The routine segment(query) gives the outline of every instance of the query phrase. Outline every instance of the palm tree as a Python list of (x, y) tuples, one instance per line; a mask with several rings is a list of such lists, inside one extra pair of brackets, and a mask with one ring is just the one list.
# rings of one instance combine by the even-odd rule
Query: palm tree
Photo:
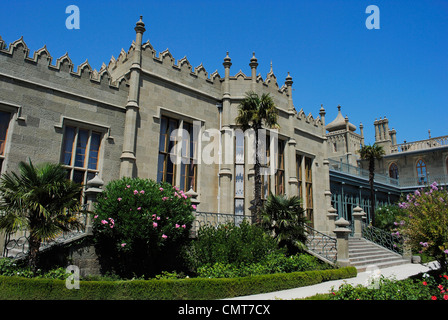
[(82, 224), (78, 221), (77, 216), (80, 210), (81, 185), (66, 179), (67, 171), (59, 164), (45, 164), (35, 167), (30, 160), (28, 164), (24, 162), (19, 162), (20, 175), (13, 172), (4, 174), (0, 179), (0, 210), (5, 213), (0, 219), (0, 229), (8, 233), (13, 233), (25, 229), (29, 231), (29, 250), (28, 263), (34, 273), (37, 268), (37, 261), (39, 249), (42, 242), (54, 240), (57, 236), (63, 232), (82, 228)]
[(278, 127), (277, 118), (278, 120), (278, 114), (275, 103), (269, 94), (264, 94), (260, 97), (257, 93), (250, 91), (240, 103), (238, 111), (238, 115), (235, 120), (237, 124), (241, 126), (242, 130), (253, 129), (255, 133), (255, 167), (254, 165), (255, 177), (254, 200), (253, 202), (252, 213), (255, 218), (259, 219), (260, 211), (262, 207), (261, 188), (262, 187), (261, 178), (260, 150), (259, 131), (263, 126), (270, 128)]
[(283, 195), (276, 196), (271, 193), (268, 198), (266, 203), (261, 212), (261, 226), (271, 234), (277, 242), (280, 247), (286, 247), (289, 254), (293, 254), (300, 250), (304, 249), (304, 244), (307, 239), (305, 225), (308, 221), (304, 213), (305, 212), (302, 206), (302, 200), (297, 196), (288, 197)]
[(385, 152), (383, 147), (376, 144), (371, 145), (363, 145), (359, 151), (362, 160), (367, 160), (369, 163), (369, 177), (371, 205), (371, 211), (372, 225), (375, 225), (375, 199), (374, 186), (375, 164), (375, 160), (381, 160)]

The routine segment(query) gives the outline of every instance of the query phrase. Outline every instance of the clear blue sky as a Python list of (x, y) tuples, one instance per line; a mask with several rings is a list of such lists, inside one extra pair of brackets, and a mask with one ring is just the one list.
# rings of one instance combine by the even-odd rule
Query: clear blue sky
[[(342, 105), (342, 112), (357, 126), (364, 124), (367, 143), (374, 143), (373, 121), (377, 118), (387, 116), (390, 127), (396, 128), (398, 142), (426, 139), (430, 128), (432, 137), (448, 135), (448, 0), (411, 1), (381, 0), (324, 0), (290, 1), (281, 0), (259, 1), (234, 0), (220, 1), (148, 1), (78, 1), (74, 0), (20, 1), (4, 1), (0, 3), (0, 35), (8, 45), (22, 36), (32, 52), (45, 44), (55, 60), (67, 52), (76, 66), (88, 59), (92, 67), (99, 70), (103, 62), (108, 63), (112, 55), (117, 57), (122, 47), (127, 51), (135, 35), (134, 27), (141, 14), (146, 25), (144, 41), (149, 40), (157, 52), (169, 48), (176, 61), (186, 56), (194, 67), (202, 63), (209, 74), (216, 70), (223, 76), (223, 59), (228, 50), (232, 59), (231, 75), (241, 70), (250, 75), (249, 61), (254, 50), (259, 63), (258, 71), (265, 78), (272, 60), (274, 72), (281, 86), (289, 70), (293, 79), (295, 109), (303, 108), (306, 114), (310, 112), (317, 118), (321, 103), (327, 111), (327, 123), (336, 117), (338, 104)], [(80, 8), (80, 30), (69, 30), (64, 26), (68, 15), (64, 10), (73, 3)], [(365, 25), (367, 6), (373, 4), (380, 8), (380, 30), (368, 30)]]

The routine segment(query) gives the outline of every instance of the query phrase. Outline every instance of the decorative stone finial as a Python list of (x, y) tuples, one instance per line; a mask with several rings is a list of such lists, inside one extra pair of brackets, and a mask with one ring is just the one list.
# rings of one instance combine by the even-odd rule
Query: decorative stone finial
[(136, 23), (135, 31), (137, 32), (141, 32), (142, 33), (146, 31), (144, 22), (142, 20), (142, 16), (140, 16), (140, 20)]
[(286, 78), (285, 84), (289, 86), (293, 84), (292, 77), (290, 75), (289, 70)]
[(231, 66), (232, 65), (231, 60), (230, 56), (229, 58), (229, 53), (228, 50), (226, 53), (226, 57), (224, 58), (224, 62), (223, 64), (225, 68), (226, 66), (226, 68)]
[(253, 56), (250, 60), (250, 64), (249, 64), (251, 68), (256, 68), (258, 65), (257, 58), (255, 56), (255, 52), (253, 52)]

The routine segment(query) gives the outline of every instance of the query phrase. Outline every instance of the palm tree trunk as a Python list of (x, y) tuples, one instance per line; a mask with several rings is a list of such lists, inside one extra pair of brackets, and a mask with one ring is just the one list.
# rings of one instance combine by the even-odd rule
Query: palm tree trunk
[(31, 234), (29, 240), (29, 258), (28, 263), (33, 273), (36, 273), (37, 269), (37, 262), (39, 250), (41, 242), (41, 240), (33, 235), (34, 234)]
[(370, 189), (371, 209), (371, 213), (372, 225), (375, 225), (375, 200), (374, 181), (374, 171), (375, 169), (374, 158), (371, 158), (369, 162), (369, 179)]

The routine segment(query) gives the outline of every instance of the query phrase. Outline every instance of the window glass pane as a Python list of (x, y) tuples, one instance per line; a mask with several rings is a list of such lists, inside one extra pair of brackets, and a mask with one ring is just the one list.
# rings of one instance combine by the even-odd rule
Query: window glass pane
[(244, 215), (244, 199), (235, 199), (235, 215)]
[(164, 181), (164, 163), (165, 155), (163, 154), (159, 154), (158, 161), (158, 167), (157, 182), (161, 182)]
[(62, 162), (66, 165), (71, 165), (73, 146), (75, 135), (75, 128), (71, 127), (66, 127), (65, 130), (64, 143), (63, 148), (64, 148), (62, 156)]
[(163, 117), (162, 116), (160, 127), (160, 132), (159, 147), (159, 151), (163, 151), (166, 152), (166, 148), (165, 150), (166, 145), (167, 123), (167, 119)]
[(99, 151), (100, 147), (101, 139), (101, 134), (96, 132), (92, 132), (91, 141), (90, 140), (89, 160), (88, 169), (97, 170), (98, 164)]
[(74, 182), (83, 184), (84, 182), (84, 176), (85, 172), (83, 171), (78, 170), (74, 170), (73, 179)]
[(6, 138), (9, 125), (10, 117), (10, 113), (4, 112), (0, 112), (0, 155), (4, 155)]
[(244, 162), (244, 133), (241, 131), (236, 131), (236, 137), (235, 141), (236, 145), (235, 150), (235, 162), (239, 164), (243, 164)]
[(236, 165), (235, 168), (235, 197), (244, 197), (244, 165)]
[(164, 180), (174, 186), (175, 184), (175, 179), (174, 181), (175, 175), (175, 166), (172, 161), (171, 162), (170, 156), (166, 156), (165, 160), (166, 164), (166, 180)]
[(173, 149), (175, 145), (176, 142), (171, 140), (175, 140), (178, 138), (173, 136), (173, 138), (171, 138), (171, 136), (174, 130), (178, 129), (178, 123), (176, 120), (170, 119), (169, 122), (168, 133), (167, 137), (168, 141), (168, 149), (165, 151), (168, 152), (175, 153), (176, 150)]
[(89, 134), (87, 130), (79, 129), (77, 140), (76, 152), (75, 161), (75, 166), (78, 167), (84, 167), (85, 163), (85, 159), (87, 143)]

